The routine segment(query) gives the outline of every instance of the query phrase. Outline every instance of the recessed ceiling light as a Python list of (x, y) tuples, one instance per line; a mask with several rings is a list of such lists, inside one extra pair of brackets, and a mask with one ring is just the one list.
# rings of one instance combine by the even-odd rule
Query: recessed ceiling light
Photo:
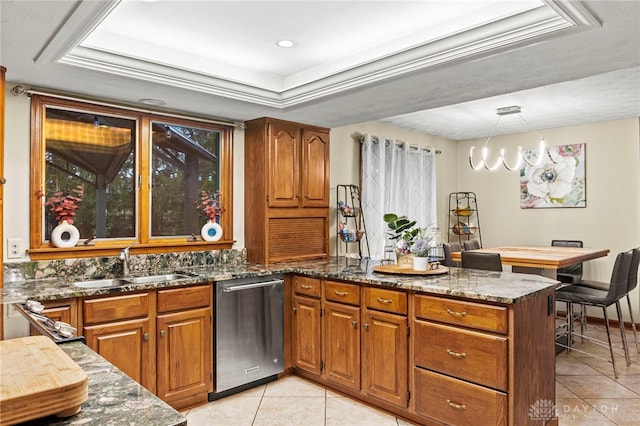
[(276, 42), (276, 45), (282, 48), (290, 48), (294, 46), (295, 44), (292, 40), (284, 39), (283, 39)]
[(158, 99), (144, 98), (145, 99), (140, 99), (137, 101), (145, 105), (154, 106), (161, 106), (166, 105), (166, 102)]

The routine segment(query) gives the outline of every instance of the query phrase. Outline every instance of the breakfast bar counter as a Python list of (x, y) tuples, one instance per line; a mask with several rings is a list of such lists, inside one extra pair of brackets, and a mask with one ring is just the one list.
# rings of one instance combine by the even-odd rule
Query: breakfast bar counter
[[(362, 260), (339, 258), (322, 259), (280, 263), (265, 265), (254, 264), (226, 265), (179, 266), (180, 271), (188, 274), (187, 278), (174, 281), (146, 281), (142, 283), (127, 283), (116, 287), (85, 288), (74, 285), (76, 280), (88, 280), (92, 277), (42, 277), (18, 283), (6, 283), (0, 295), (0, 304), (25, 303), (28, 299), (43, 301), (124, 293), (136, 291), (186, 286), (201, 283), (274, 274), (294, 274), (312, 277), (347, 281), (395, 289), (474, 299), (480, 301), (510, 304), (516, 303), (557, 286), (558, 281), (541, 276), (503, 272), (495, 272), (454, 268), (442, 275), (401, 275), (376, 272), (372, 269), (380, 262), (366, 259)], [(131, 276), (142, 276), (146, 273), (155, 274), (174, 270), (164, 271), (134, 271)]]

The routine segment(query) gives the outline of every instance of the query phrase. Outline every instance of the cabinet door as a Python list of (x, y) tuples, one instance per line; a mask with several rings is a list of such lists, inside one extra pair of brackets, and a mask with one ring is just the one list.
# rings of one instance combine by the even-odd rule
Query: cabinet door
[(293, 363), (296, 368), (302, 369), (317, 375), (321, 375), (321, 330), (320, 311), (321, 307), (319, 299), (312, 298), (295, 295), (293, 303)]
[(300, 191), (299, 184), (299, 170), (300, 164), (299, 151), (299, 136), (298, 127), (284, 123), (275, 122), (269, 124), (269, 141), (268, 148), (269, 154), (268, 170), (269, 168), (268, 199), (268, 207), (299, 207), (299, 202)]
[(201, 308), (158, 316), (157, 321), (157, 396), (169, 403), (180, 400), (200, 396), (206, 400), (207, 393), (212, 387), (212, 341), (211, 308)]
[(367, 394), (384, 400), (400, 407), (406, 408), (408, 404), (407, 398), (408, 386), (408, 341), (407, 332), (408, 322), (405, 316), (398, 315), (365, 309), (363, 313), (363, 360), (362, 364), (363, 388)]
[(329, 207), (329, 133), (313, 130), (303, 129), (302, 138), (302, 168), (301, 166), (302, 207)]
[(324, 373), (327, 380), (342, 384), (358, 390), (360, 389), (360, 307), (327, 302), (325, 301), (323, 318)]
[(155, 388), (153, 381), (150, 356), (150, 349), (149, 318), (144, 318), (92, 326), (84, 327), (84, 335), (88, 346), (136, 381), (153, 392)]

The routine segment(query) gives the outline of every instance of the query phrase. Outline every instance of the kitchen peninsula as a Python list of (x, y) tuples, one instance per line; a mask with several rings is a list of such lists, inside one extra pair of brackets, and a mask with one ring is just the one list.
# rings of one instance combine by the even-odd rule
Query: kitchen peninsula
[(285, 366), (286, 370), (421, 424), (472, 424), (481, 419), (488, 424), (552, 424), (557, 421), (554, 413), (543, 408), (555, 402), (554, 293), (557, 282), (540, 276), (469, 270), (453, 270), (446, 274), (431, 276), (387, 275), (373, 272), (374, 262), (339, 259), (325, 259), (266, 265), (244, 264), (192, 265), (180, 268), (190, 277), (174, 282), (146, 282), (114, 288), (80, 288), (73, 285), (73, 278), (29, 280), (18, 285), (9, 282), (3, 291), (4, 303), (19, 303), (29, 299), (45, 301), (94, 298), (100, 296), (156, 291), (167, 288), (196, 286), (221, 280), (279, 273), (286, 274), (285, 305)]

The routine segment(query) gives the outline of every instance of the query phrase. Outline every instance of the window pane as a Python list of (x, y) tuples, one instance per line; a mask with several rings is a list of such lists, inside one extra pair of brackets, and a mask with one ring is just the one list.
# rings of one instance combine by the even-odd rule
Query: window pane
[[(84, 111), (47, 108), (44, 129), (46, 147), (45, 154), (46, 167), (45, 172), (45, 195), (48, 200), (58, 191), (63, 191), (63, 196), (79, 186), (83, 187), (83, 197), (73, 223), (79, 229), (81, 238), (90, 238), (95, 235), (99, 238), (112, 238), (135, 237), (136, 212), (135, 207), (135, 148), (136, 120)], [(55, 215), (46, 207), (44, 218), (44, 236), (48, 241), (52, 229), (58, 224)]]
[(180, 236), (198, 234), (206, 219), (201, 216), (194, 203), (198, 201), (202, 190), (208, 190), (213, 193), (220, 189), (219, 159), (221, 132), (217, 130), (174, 124), (167, 122), (152, 122), (152, 159), (151, 180), (152, 184), (151, 207), (151, 236)]

